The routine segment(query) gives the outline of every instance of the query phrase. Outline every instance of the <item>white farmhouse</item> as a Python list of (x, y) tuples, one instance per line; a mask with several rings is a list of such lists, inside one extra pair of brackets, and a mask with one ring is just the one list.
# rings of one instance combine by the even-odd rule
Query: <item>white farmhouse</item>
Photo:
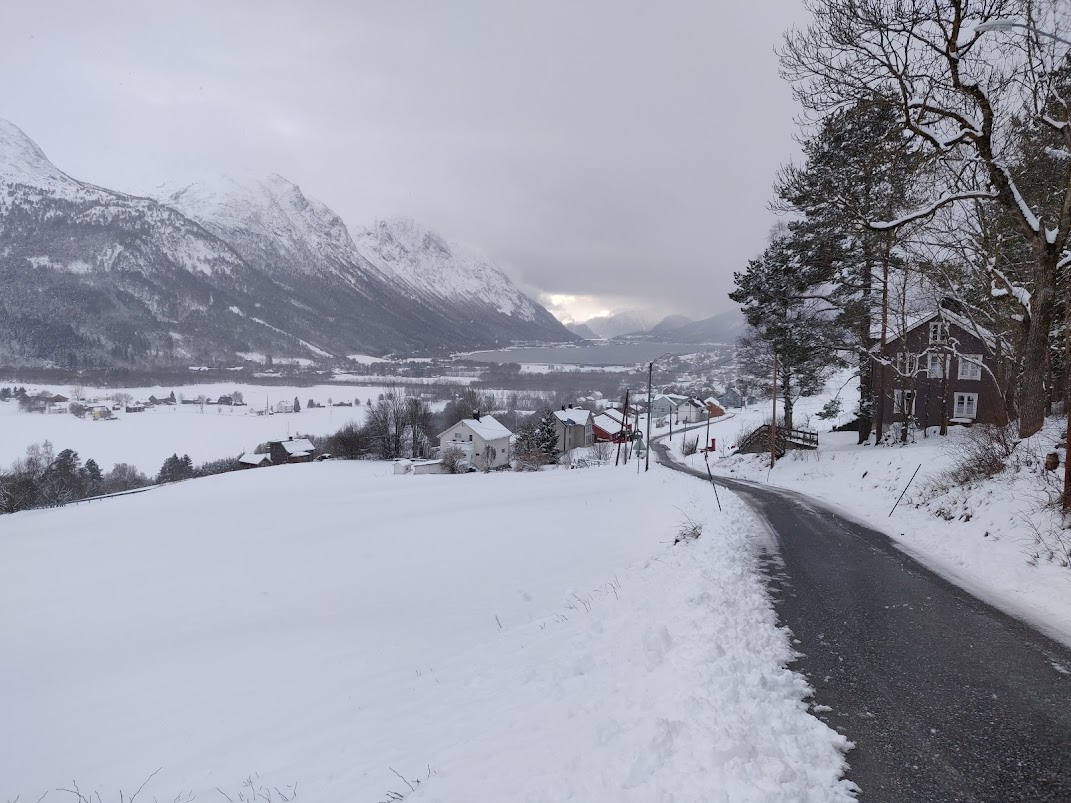
[(440, 452), (452, 447), (464, 452), (474, 466), (480, 469), (509, 466), (511, 432), (491, 415), (482, 415), (477, 411), (472, 418), (462, 419), (439, 435)]

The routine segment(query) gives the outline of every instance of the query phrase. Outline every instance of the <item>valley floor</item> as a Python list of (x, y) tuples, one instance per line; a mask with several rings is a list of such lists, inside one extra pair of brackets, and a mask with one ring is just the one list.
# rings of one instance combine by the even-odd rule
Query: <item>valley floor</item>
[[(742, 503), (723, 493), (721, 514), (705, 484), (659, 469), (640, 476), (613, 468), (458, 476), (395, 476), (384, 462), (329, 462), (249, 471), (195, 480), (108, 502), (7, 515), (0, 536), (0, 702), (6, 726), (0, 740), (0, 799), (31, 799), (72, 783), (107, 800), (131, 791), (159, 767), (142, 794), (151, 799), (236, 797), (245, 777), (258, 789), (298, 787), (298, 799), (322, 803), (389, 800), (392, 792), (414, 801), (844, 801), (853, 797), (844, 772), (847, 741), (808, 712), (806, 681), (787, 667), (794, 657), (789, 634), (779, 626), (759, 566), (769, 536)], [(698, 541), (672, 543), (687, 518), (704, 525)]]

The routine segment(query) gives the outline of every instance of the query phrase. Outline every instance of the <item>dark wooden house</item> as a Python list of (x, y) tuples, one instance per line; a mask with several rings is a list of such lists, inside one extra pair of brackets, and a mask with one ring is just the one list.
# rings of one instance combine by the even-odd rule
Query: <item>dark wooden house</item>
[(871, 350), (875, 360), (872, 376), (876, 404), (874, 428), (880, 420), (886, 432), (891, 425), (908, 421), (917, 428), (935, 427), (944, 424), (1007, 423), (1007, 413), (999, 382), (998, 355), (1006, 350), (990, 332), (948, 309), (940, 308), (928, 314), (916, 317), (888, 334), (884, 352), (876, 344)]
[(311, 462), (314, 456), (315, 446), (306, 438), (297, 438), (291, 437), (285, 440), (271, 441), (267, 442), (272, 465), (280, 465), (288, 463), (296, 463)]

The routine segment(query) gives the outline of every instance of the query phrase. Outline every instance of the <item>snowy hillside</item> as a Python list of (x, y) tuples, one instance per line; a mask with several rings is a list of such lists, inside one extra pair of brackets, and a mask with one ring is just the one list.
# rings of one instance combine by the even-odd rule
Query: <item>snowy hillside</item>
[(358, 249), (377, 268), (425, 297), (446, 299), (463, 303), (475, 301), (492, 307), (502, 314), (516, 316), (528, 321), (534, 321), (543, 309), (519, 291), (498, 266), (486, 255), (473, 247), (447, 241), (439, 235), (409, 219), (396, 218), (377, 222), (372, 228), (360, 232), (356, 240)]
[[(664, 471), (644, 476), (610, 469), (460, 476), (395, 476), (389, 464), (358, 461), (259, 469), (183, 483), (111, 501), (7, 516), (0, 544), (0, 609), (20, 612), (0, 619), (0, 704), (13, 737), (5, 742), (0, 799), (30, 799), (72, 781), (107, 800), (138, 785), (157, 768), (146, 799), (235, 794), (248, 775), (267, 788), (298, 786), (298, 799), (329, 803), (382, 800), (421, 781), (414, 801), (644, 801), (658, 800), (847, 801), (849, 784), (840, 780), (847, 741), (807, 712), (805, 680), (784, 667), (794, 654), (757, 569), (765, 532), (739, 502), (727, 498), (721, 514), (705, 485)], [(705, 524), (699, 541), (672, 545), (684, 514)]]

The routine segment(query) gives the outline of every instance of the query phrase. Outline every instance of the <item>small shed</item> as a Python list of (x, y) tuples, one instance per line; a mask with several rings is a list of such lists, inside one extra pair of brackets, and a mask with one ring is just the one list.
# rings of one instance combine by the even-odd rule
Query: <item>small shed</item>
[(412, 465), (412, 472), (414, 475), (435, 474), (440, 474), (444, 473), (441, 459), (427, 460), (414, 461)]

